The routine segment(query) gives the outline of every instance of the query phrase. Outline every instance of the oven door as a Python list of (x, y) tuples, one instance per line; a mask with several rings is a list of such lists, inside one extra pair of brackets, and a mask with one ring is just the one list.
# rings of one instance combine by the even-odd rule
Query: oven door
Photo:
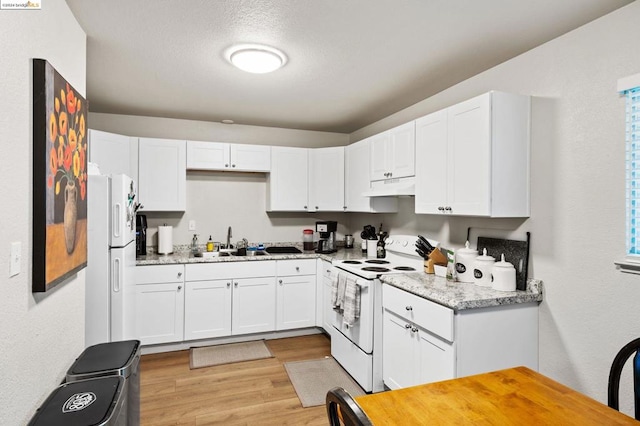
[[(334, 328), (341, 332), (344, 336), (355, 344), (364, 352), (371, 354), (373, 350), (373, 321), (374, 299), (374, 284), (378, 280), (368, 280), (358, 277), (355, 283), (360, 287), (361, 299), (360, 317), (351, 328), (343, 323), (343, 315), (333, 310), (332, 324)], [(348, 274), (352, 278), (357, 278), (352, 274)]]

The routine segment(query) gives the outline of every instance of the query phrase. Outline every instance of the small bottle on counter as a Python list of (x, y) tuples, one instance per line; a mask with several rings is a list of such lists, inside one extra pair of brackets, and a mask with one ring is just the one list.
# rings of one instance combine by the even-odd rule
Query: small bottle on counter
[(213, 252), (215, 249), (215, 247), (211, 234), (210, 237), (208, 241), (207, 240), (206, 251), (209, 252)]
[(386, 256), (386, 252), (384, 240), (380, 238), (377, 243), (376, 251), (376, 257), (379, 259), (384, 259)]

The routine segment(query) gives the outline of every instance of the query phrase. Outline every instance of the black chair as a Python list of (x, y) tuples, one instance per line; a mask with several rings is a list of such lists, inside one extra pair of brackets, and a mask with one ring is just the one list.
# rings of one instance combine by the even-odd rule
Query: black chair
[(629, 357), (633, 354), (633, 378), (635, 417), (636, 420), (640, 420), (640, 337), (630, 342), (621, 349), (615, 357), (611, 367), (608, 385), (608, 406), (619, 411), (619, 389), (621, 373), (624, 366)]
[(326, 407), (331, 426), (338, 426), (342, 425), (351, 426), (372, 426), (372, 423), (361, 408), (347, 391), (340, 387), (336, 387), (328, 391), (326, 398)]

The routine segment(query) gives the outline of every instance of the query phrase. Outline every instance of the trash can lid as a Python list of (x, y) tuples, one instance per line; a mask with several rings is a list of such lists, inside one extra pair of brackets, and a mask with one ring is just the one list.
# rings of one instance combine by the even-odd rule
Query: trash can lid
[(29, 425), (45, 425), (49, 426), (66, 425), (102, 425), (109, 421), (121, 398), (125, 379), (120, 376), (107, 376), (62, 384), (53, 391), (31, 419)]
[(85, 349), (81, 355), (76, 360), (73, 365), (69, 368), (68, 375), (78, 375), (106, 371), (121, 369), (129, 365), (137, 355), (140, 342), (139, 340), (131, 340), (127, 341), (122, 341), (98, 344)]

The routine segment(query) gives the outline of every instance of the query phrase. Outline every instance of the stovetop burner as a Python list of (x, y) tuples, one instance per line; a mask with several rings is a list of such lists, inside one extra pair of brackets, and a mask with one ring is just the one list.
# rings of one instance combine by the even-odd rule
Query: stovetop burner
[(344, 264), (361, 264), (362, 262), (354, 260), (347, 260), (342, 262)]
[(390, 270), (390, 269), (382, 267), (369, 266), (367, 267), (363, 267), (362, 269), (363, 271), (376, 272), (381, 272), (379, 273), (385, 272), (389, 272)]
[(394, 270), (405, 271), (416, 271), (416, 269), (412, 267), (404, 266), (398, 266), (393, 268)]
[(374, 259), (370, 260), (366, 260), (365, 263), (378, 264), (388, 264), (391, 262), (384, 260), (377, 259)]

